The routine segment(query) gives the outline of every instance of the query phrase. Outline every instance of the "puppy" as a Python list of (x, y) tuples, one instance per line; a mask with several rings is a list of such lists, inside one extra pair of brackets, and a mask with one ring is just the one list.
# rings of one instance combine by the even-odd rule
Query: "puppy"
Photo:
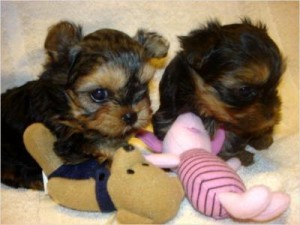
[(244, 165), (250, 165), (253, 161), (253, 155), (245, 150), (246, 145), (250, 145), (257, 149), (264, 149), (269, 147), (273, 141), (272, 135), (274, 126), (280, 121), (280, 108), (281, 102), (277, 92), (277, 88), (285, 68), (285, 63), (278, 48), (272, 39), (268, 36), (266, 26), (261, 23), (254, 24), (246, 17), (238, 24), (222, 25), (217, 21), (211, 21), (199, 29), (192, 31), (186, 36), (179, 37), (182, 49), (168, 65), (162, 77), (160, 84), (160, 107), (153, 117), (154, 132), (160, 139), (164, 137), (170, 126), (179, 114), (188, 111), (193, 112), (203, 119), (206, 128), (212, 137), (218, 127), (226, 128), (226, 139), (220, 156), (225, 159), (239, 157)]
[(54, 148), (55, 153), (63, 159), (65, 163), (75, 164), (92, 157), (99, 158), (100, 161), (109, 161), (116, 150), (125, 144), (127, 140), (135, 131), (148, 124), (151, 119), (151, 113), (148, 89), (148, 84), (154, 74), (155, 70), (150, 63), (151, 58), (162, 58), (166, 56), (169, 46), (168, 41), (156, 33), (139, 30), (133, 38), (122, 32), (110, 29), (102, 29), (83, 37), (81, 27), (67, 21), (63, 21), (51, 27), (45, 41), (45, 47), (48, 57), (43, 72), (38, 80), (29, 82), (20, 87), (14, 88), (1, 95), (1, 124), (2, 128), (1, 137), (2, 152), (1, 163), (1, 181), (9, 186), (42, 189), (42, 181), (41, 168), (26, 151), (22, 139), (23, 132), (27, 126), (35, 122), (43, 122), (53, 133), (57, 138)]

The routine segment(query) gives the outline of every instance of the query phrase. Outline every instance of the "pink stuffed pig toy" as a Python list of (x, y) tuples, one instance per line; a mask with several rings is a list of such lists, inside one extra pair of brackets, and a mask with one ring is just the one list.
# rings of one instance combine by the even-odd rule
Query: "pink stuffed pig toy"
[[(241, 219), (257, 221), (264, 221), (271, 220), (283, 213), (288, 208), (290, 201), (289, 195), (281, 192), (273, 192), (267, 187), (262, 185), (253, 187), (247, 191), (242, 180), (235, 171), (240, 165), (239, 160), (235, 158), (225, 162), (215, 155), (221, 147), (225, 137), (224, 130), (218, 130), (215, 140), (211, 143), (210, 139), (199, 117), (191, 113), (185, 113), (178, 117), (169, 130), (162, 144), (162, 154), (150, 154), (145, 156), (147, 160), (156, 165), (163, 168), (171, 168), (175, 169), (182, 183), (187, 197), (192, 204), (194, 208), (203, 214), (218, 219), (223, 219), (231, 216), (237, 219)], [(159, 145), (159, 141), (150, 133), (145, 133), (139, 136), (143, 141), (151, 147)]]

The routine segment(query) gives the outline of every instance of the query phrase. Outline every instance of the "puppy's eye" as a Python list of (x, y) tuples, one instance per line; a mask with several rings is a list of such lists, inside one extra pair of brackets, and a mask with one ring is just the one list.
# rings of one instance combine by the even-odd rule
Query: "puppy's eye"
[(100, 88), (98, 88), (94, 90), (91, 93), (91, 98), (94, 102), (99, 103), (100, 103), (107, 99), (108, 95), (108, 93), (106, 89)]
[(146, 95), (142, 95), (135, 97), (133, 101), (135, 103), (137, 103), (141, 101), (145, 96)]
[(242, 87), (238, 90), (238, 92), (239, 96), (244, 99), (249, 100), (254, 98), (255, 96), (256, 98), (257, 92), (253, 87), (248, 86), (244, 86)]
[(147, 95), (147, 90), (144, 90), (140, 92), (134, 97), (133, 102), (136, 103), (137, 103), (144, 99)]

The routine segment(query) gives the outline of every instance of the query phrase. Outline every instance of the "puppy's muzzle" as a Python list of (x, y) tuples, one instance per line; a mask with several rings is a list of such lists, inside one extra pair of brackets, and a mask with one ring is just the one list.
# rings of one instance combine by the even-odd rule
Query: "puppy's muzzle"
[(131, 113), (127, 113), (122, 116), (122, 120), (128, 125), (133, 125), (137, 120), (137, 114), (134, 112), (129, 112)]

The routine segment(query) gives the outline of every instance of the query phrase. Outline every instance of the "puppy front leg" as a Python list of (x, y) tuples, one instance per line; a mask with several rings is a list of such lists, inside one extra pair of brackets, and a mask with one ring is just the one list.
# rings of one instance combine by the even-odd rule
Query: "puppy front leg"
[(126, 140), (116, 138), (112, 139), (108, 139), (92, 131), (85, 131), (85, 133), (78, 132), (71, 135), (66, 138), (59, 138), (54, 145), (54, 150), (58, 156), (59, 156), (63, 159), (65, 163), (74, 164), (84, 161), (88, 159), (93, 158), (97, 159), (101, 163), (106, 162), (109, 169), (111, 161), (114, 154), (117, 149), (128, 144)]
[(218, 154), (222, 159), (227, 160), (231, 158), (235, 157), (239, 158), (243, 166), (248, 166), (254, 163), (254, 154), (245, 150), (245, 149), (247, 145), (247, 140), (244, 139), (229, 131), (226, 131), (226, 136), (221, 152)]
[(87, 154), (85, 153), (86, 149), (93, 148), (94, 148), (94, 145), (90, 142), (92, 141), (88, 139), (82, 134), (84, 133), (75, 133), (65, 138), (58, 138), (56, 142), (54, 144), (54, 150), (57, 155), (63, 159), (65, 163), (75, 164), (76, 163), (82, 162), (91, 157)]

